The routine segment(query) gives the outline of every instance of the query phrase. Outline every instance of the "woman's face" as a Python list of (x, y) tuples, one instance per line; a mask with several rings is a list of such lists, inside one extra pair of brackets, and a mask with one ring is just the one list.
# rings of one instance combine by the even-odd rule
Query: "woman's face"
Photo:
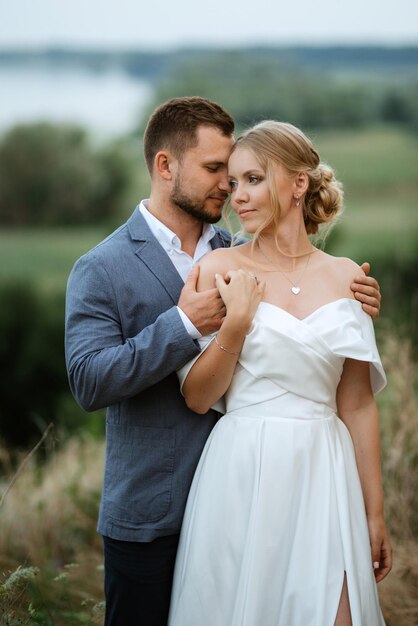
[[(254, 233), (259, 227), (270, 219), (273, 210), (269, 188), (265, 172), (251, 150), (238, 147), (231, 155), (228, 162), (228, 175), (231, 191), (231, 206), (238, 217), (243, 228), (249, 233)], [(282, 220), (289, 209), (292, 201), (293, 193), (292, 179), (282, 167), (278, 164), (275, 168), (275, 176), (276, 190), (280, 203)]]

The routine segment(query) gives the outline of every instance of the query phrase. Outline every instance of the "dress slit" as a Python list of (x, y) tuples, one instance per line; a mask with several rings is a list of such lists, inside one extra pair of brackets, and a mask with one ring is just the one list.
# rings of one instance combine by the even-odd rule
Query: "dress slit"
[[(347, 575), (345, 570), (344, 573), (338, 605), (335, 615), (333, 626), (353, 626), (349, 594), (348, 592)], [(344, 600), (346, 595), (346, 601)]]

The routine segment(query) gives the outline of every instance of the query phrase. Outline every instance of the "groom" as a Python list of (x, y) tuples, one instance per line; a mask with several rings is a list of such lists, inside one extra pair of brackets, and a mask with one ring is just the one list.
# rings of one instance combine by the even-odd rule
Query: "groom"
[[(219, 328), (226, 311), (217, 289), (197, 293), (198, 261), (210, 250), (230, 244), (229, 235), (215, 227), (229, 193), (227, 162), (233, 142), (234, 121), (218, 104), (199, 97), (184, 97), (168, 101), (155, 110), (148, 123), (144, 138), (144, 151), (151, 178), (151, 197), (137, 206), (128, 221), (97, 246), (77, 261), (68, 280), (66, 311), (66, 358), (71, 389), (79, 404), (90, 412), (106, 406), (106, 461), (98, 530), (103, 535), (105, 563), (106, 626), (166, 626), (178, 538), (189, 487), (204, 444), (218, 416), (214, 411), (199, 416), (188, 409), (180, 393), (176, 371), (199, 352), (196, 339)], [(374, 278), (360, 277), (352, 287), (367, 312), (376, 318), (380, 308), (380, 294)]]

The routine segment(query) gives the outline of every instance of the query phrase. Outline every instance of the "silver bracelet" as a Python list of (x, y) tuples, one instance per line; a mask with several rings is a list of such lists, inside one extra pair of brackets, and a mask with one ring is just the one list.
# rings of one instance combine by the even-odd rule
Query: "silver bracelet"
[(235, 352), (230, 350), (226, 348), (222, 345), (220, 343), (218, 340), (217, 335), (215, 335), (215, 342), (218, 347), (223, 351), (227, 353), (232, 355), (239, 356), (240, 352)]

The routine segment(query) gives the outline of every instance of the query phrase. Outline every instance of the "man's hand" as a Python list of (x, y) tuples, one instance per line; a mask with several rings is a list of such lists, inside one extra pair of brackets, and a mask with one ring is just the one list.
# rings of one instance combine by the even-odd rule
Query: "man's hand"
[(184, 287), (181, 292), (178, 304), (179, 308), (185, 313), (192, 323), (203, 336), (219, 329), (226, 314), (226, 308), (220, 296), (217, 288), (213, 288), (199, 292), (197, 290), (197, 284), (200, 269), (197, 264), (192, 270), (188, 277)]
[(377, 319), (380, 313), (381, 299), (380, 287), (377, 281), (373, 277), (369, 277), (368, 274), (370, 270), (370, 264), (366, 262), (361, 265), (361, 267), (367, 276), (360, 276), (356, 277), (351, 285), (351, 288), (354, 293), (355, 298), (361, 302), (363, 310), (371, 316), (375, 320)]

